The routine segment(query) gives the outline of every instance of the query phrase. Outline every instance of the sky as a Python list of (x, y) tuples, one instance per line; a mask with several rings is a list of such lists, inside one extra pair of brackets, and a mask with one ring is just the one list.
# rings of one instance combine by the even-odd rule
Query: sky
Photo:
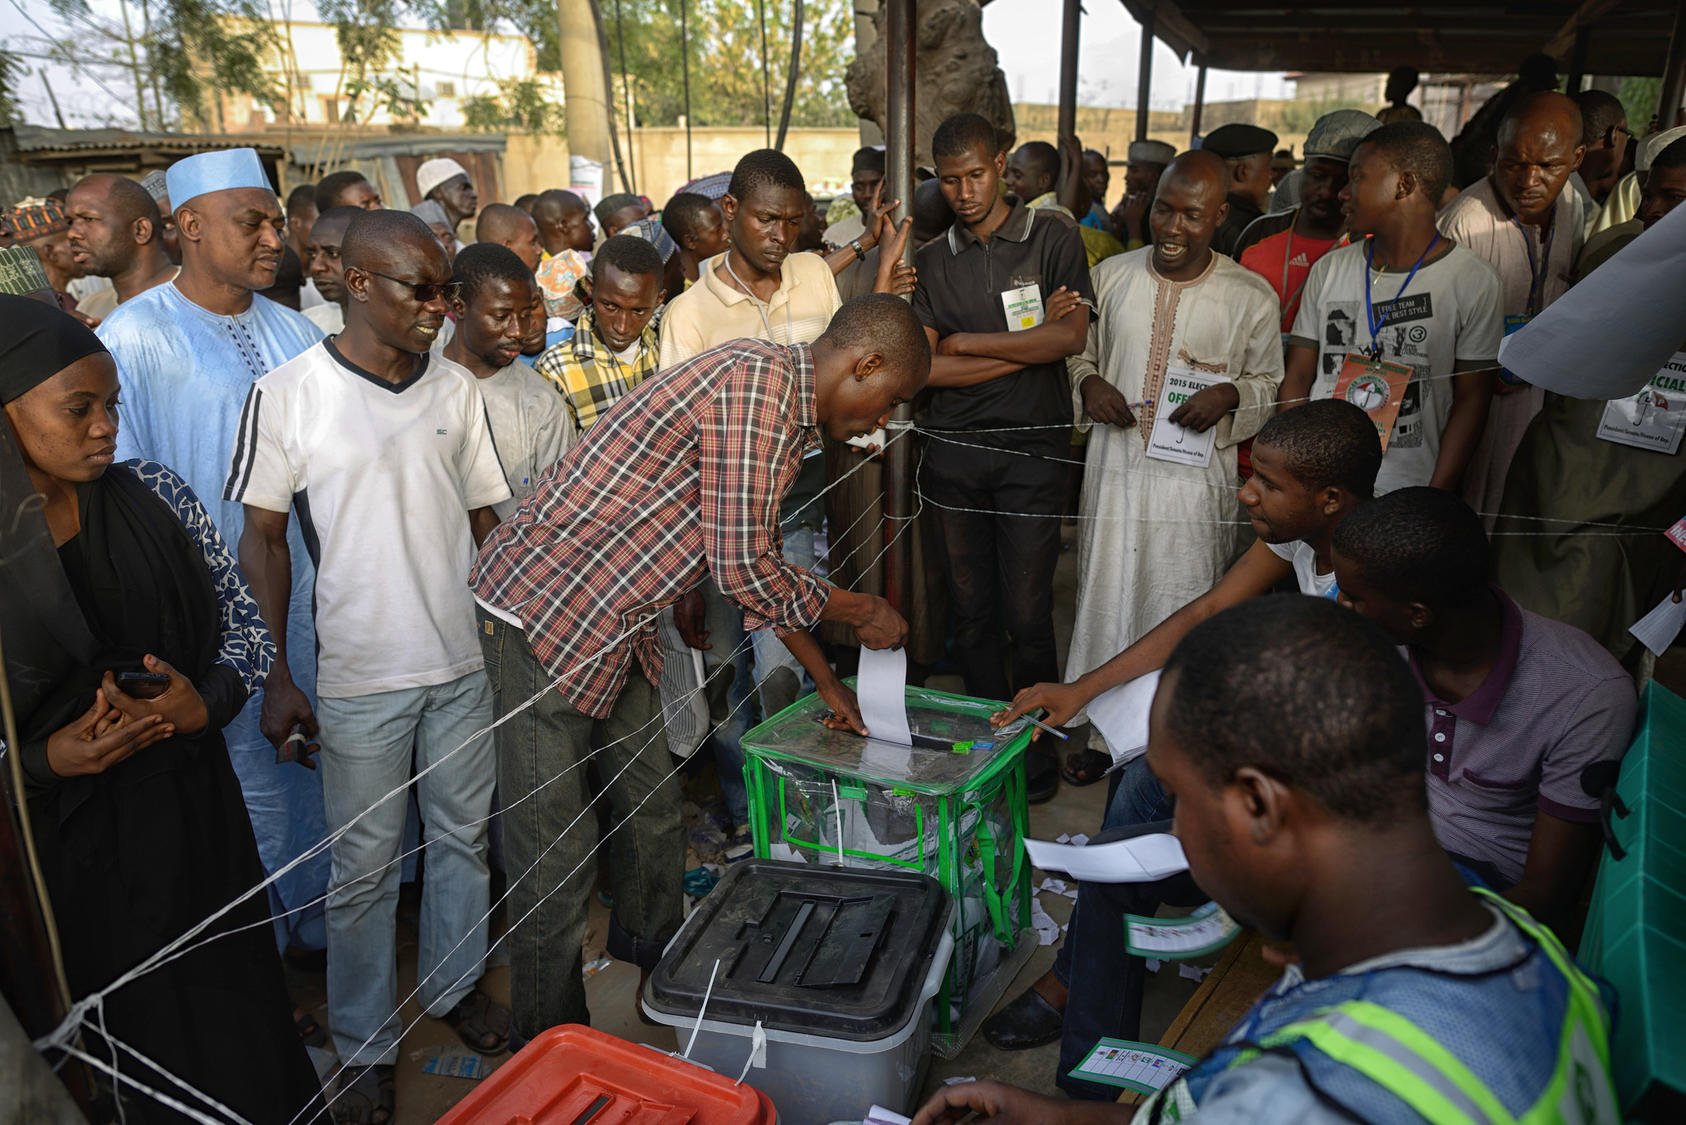
[[(1057, 95), (1061, 27), (1056, 0), (994, 0), (984, 8), (983, 23), (986, 38), (995, 46), (1013, 101), (1054, 103)], [(18, 99), (26, 121), (50, 126), (56, 119), (41, 76), (44, 71), (69, 127), (90, 127), (111, 123), (135, 125), (135, 116), (120, 93), (124, 86), (123, 72), (114, 68), (77, 69), (67, 64), (26, 57), (31, 73), (20, 78)], [(1080, 47), (1079, 101), (1081, 105), (1126, 108), (1135, 106), (1140, 39), (1138, 26), (1117, 0), (1087, 0)], [(39, 51), (41, 34), (31, 20), (59, 39), (74, 34), (78, 25), (55, 14), (46, 0), (0, 0), (6, 46), (13, 51)], [(1193, 99), (1196, 68), (1183, 65), (1162, 42), (1155, 49), (1150, 100), (1153, 109), (1178, 110)], [(1208, 74), (1206, 97), (1211, 102), (1253, 97), (1290, 97), (1293, 89), (1280, 73), (1213, 71)], [(309, 19), (312, 5), (303, 1), (292, 7), (296, 18)], [(117, 11), (107, 0), (89, 0), (95, 11)]]

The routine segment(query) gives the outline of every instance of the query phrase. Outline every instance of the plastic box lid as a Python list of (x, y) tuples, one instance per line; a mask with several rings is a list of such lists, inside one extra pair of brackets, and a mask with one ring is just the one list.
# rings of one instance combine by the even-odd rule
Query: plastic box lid
[(697, 1065), (580, 1025), (565, 1025), (545, 1031), (483, 1081), (436, 1125), (583, 1125), (587, 1123), (620, 1125), (776, 1125), (777, 1114), (768, 1095)]
[(753, 860), (735, 865), (689, 917), (669, 945), (647, 984), (644, 1002), (656, 1013), (694, 1020), (719, 961), (705, 1015), (708, 1021), (751, 1026), (759, 1020), (765, 1028), (857, 1042), (887, 1038), (906, 1026), (921, 1008), (920, 989), (949, 917), (948, 894), (937, 880), (916, 872), (823, 868), (801, 863)]
[(886, 785), (934, 795), (963, 792), (1011, 765), (1030, 738), (1031, 726), (1024, 718), (997, 730), (988, 719), (1005, 705), (909, 686), (906, 690), (907, 715), (915, 746), (907, 747), (825, 727), (821, 721), (831, 710), (817, 693), (803, 698), (749, 731), (742, 741), (748, 754), (798, 761), (845, 776), (869, 779)]

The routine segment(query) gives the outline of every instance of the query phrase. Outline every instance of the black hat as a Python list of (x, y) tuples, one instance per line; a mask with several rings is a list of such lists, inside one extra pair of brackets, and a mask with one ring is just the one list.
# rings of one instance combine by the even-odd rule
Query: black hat
[(1240, 124), (1227, 124), (1212, 130), (1202, 141), (1201, 148), (1226, 159), (1237, 159), (1259, 154), (1272, 154), (1278, 140), (1277, 135), (1269, 130), (1254, 125)]

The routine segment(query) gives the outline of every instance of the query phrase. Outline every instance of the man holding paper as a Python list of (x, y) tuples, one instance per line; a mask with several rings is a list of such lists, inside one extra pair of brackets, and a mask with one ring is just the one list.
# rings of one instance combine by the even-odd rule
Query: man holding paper
[[(1067, 360), (1068, 375), (1092, 421), (1080, 504), (1079, 579), (1074, 631), (1066, 663), (1067, 675), (1090, 671), (1214, 585), (1243, 549), (1243, 527), (1236, 522), (1237, 450), (1270, 416), (1283, 372), (1276, 300), (1267, 282), (1210, 247), (1226, 212), (1224, 160), (1198, 149), (1176, 157), (1161, 177), (1149, 218), (1152, 246), (1106, 260), (1092, 270), (1098, 314), (1082, 353)], [(1088, 784), (1110, 763), (1092, 750), (1068, 762), (1066, 780)]]
[(1552, 935), (1520, 908), (1466, 882), (1436, 842), (1421, 778), (1425, 725), (1420, 688), (1391, 638), (1356, 615), (1319, 599), (1283, 596), (1250, 601), (1194, 628), (1173, 651), (1152, 708), (1147, 764), (1176, 799), (1175, 827), (1195, 882), (1238, 921), (1293, 946), (1300, 957), (1199, 1063), (1138, 1042), (1104, 1041), (1072, 1067), (1102, 1090), (1156, 1089), (1146, 1107), (1055, 1101), (991, 1081), (944, 1086), (917, 1114), (912, 1125), (942, 1125), (975, 1115), (998, 1125), (1122, 1125), (1126, 1121), (1322, 1125), (1351, 1122), (1544, 1121), (1597, 1125), (1621, 1120), (1609, 1068), (1609, 1017), (1599, 990)]

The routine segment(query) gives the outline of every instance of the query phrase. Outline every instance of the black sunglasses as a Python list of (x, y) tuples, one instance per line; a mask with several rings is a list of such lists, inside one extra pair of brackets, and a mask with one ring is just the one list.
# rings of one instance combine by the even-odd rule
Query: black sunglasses
[(386, 279), (411, 290), (414, 298), (419, 303), (426, 304), (441, 296), (448, 301), (454, 300), (460, 292), (461, 284), (457, 282), (435, 283), (428, 282), (418, 283), (360, 267), (348, 267), (358, 269), (367, 274)]

